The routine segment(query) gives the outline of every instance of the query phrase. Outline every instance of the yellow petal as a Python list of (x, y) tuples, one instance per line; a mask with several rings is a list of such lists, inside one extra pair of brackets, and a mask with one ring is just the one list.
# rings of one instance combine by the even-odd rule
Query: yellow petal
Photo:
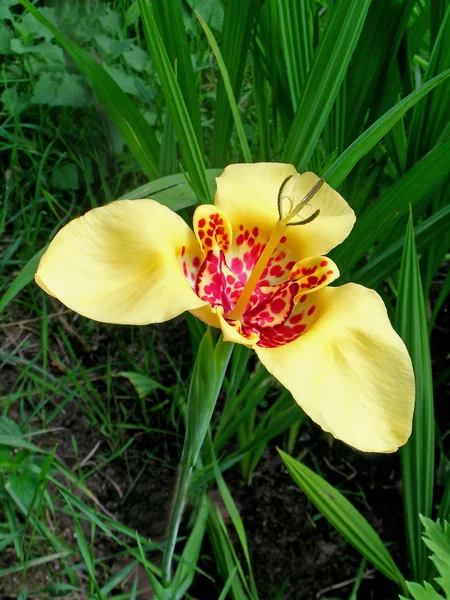
[(269, 235), (278, 219), (278, 207), (277, 202), (279, 189), (285, 179), (296, 174), (296, 170), (292, 165), (277, 163), (256, 163), (252, 164), (236, 164), (228, 166), (216, 180), (217, 184), (217, 190), (215, 195), (214, 204), (225, 212), (229, 217), (235, 236), (239, 231), (239, 225), (247, 226), (251, 231), (254, 226), (258, 226), (264, 233)]
[(87, 317), (103, 322), (139, 325), (166, 321), (186, 311), (202, 307), (205, 303), (196, 296), (182, 270), (193, 269), (192, 264), (186, 265), (186, 257), (200, 256), (200, 251), (194, 234), (178, 215), (154, 200), (133, 200), (126, 200), (114, 202), (104, 207), (93, 209), (83, 216), (70, 222), (58, 233), (41, 259), (36, 276), (36, 282), (46, 291), (60, 300), (71, 309)]
[[(344, 241), (351, 231), (356, 219), (354, 212), (340, 194), (333, 189), (325, 182), (319, 190), (308, 203), (307, 207), (299, 213), (299, 219), (305, 219), (316, 211), (320, 210), (319, 216), (310, 223), (303, 225), (291, 226), (287, 228), (294, 230), (291, 235), (295, 234), (302, 256), (311, 256), (317, 254), (327, 254), (330, 250)], [(289, 181), (284, 193), (292, 195), (294, 205), (301, 201), (316, 184), (320, 179), (310, 171), (302, 174), (298, 174)]]
[[(290, 164), (270, 163), (256, 163), (254, 164), (238, 164), (228, 166), (217, 180), (217, 190), (214, 203), (228, 215), (234, 232), (238, 232), (241, 225), (251, 230), (255, 226), (259, 227), (260, 233), (268, 239), (279, 217), (278, 208), (278, 196), (281, 185), (290, 175), (291, 177), (282, 194), (291, 196), (294, 204), (300, 202), (320, 179), (312, 173), (296, 174), (295, 168)], [(288, 226), (286, 233), (289, 245), (294, 245), (297, 260), (310, 256), (325, 254), (345, 239), (350, 232), (355, 221), (354, 212), (340, 195), (325, 183), (298, 216), (303, 220), (320, 208), (319, 216), (313, 221), (305, 225)]]
[(335, 437), (360, 450), (378, 452), (392, 452), (407, 441), (411, 431), (414, 402), (414, 380), (411, 362), (405, 346), (390, 324), (383, 302), (376, 292), (355, 284), (349, 284), (338, 288), (326, 288), (313, 294), (317, 305), (317, 320), (305, 334), (288, 344), (275, 348), (255, 348), (260, 360), (273, 375), (287, 388), (309, 416), (325, 430), (331, 432)]

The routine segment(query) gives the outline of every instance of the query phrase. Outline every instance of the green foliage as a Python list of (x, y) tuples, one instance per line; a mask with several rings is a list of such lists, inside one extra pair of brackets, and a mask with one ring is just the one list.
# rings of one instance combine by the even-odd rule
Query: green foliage
[(368, 522), (361, 514), (339, 491), (329, 484), (325, 480), (302, 464), (283, 452), (279, 451), (282, 459), (290, 474), (294, 480), (318, 509), (343, 536), (368, 560), (388, 577), (397, 582), (401, 587), (405, 587), (404, 578), (382, 541)]
[[(417, 583), (408, 582), (407, 585), (408, 590), (414, 600), (442, 600), (450, 598), (450, 525), (445, 520), (442, 526), (439, 521), (435, 522), (425, 517), (421, 517), (422, 524), (424, 529), (423, 541), (432, 554), (430, 558), (439, 573), (440, 576), (435, 578), (436, 582), (443, 591), (445, 595), (444, 597), (436, 591), (431, 584), (426, 582), (422, 585)], [(401, 600), (406, 600), (404, 597), (400, 596)]]
[(404, 490), (405, 521), (412, 571), (417, 580), (424, 578), (426, 574), (426, 556), (421, 540), (420, 515), (430, 518), (432, 509), (434, 478), (434, 435), (435, 427), (434, 416), (433, 385), (426, 313), (418, 260), (414, 240), (413, 220), (411, 213), (407, 229), (399, 279), (399, 288), (396, 318), (396, 327), (406, 344), (412, 360), (415, 374), (416, 386), (415, 409), (412, 434), (407, 444), (401, 450), (401, 461), (403, 474)]
[[(119, 514), (154, 460), (171, 469), (184, 434), (192, 349), (196, 349), (205, 332), (204, 324), (188, 318), (190, 336), (177, 324), (183, 338), (174, 356), (171, 346), (176, 335), (157, 328), (111, 328), (76, 317), (30, 285), (43, 250), (61, 225), (88, 209), (121, 198), (153, 198), (181, 214), (190, 224), (195, 204), (211, 200), (223, 165), (240, 161), (290, 161), (303, 170), (313, 170), (341, 192), (357, 213), (357, 222), (347, 242), (332, 253), (342, 272), (339, 282), (354, 281), (378, 289), (411, 353), (418, 383), (413, 437), (401, 454), (408, 552), (414, 580), (432, 579), (421, 537), (419, 513), (424, 514), (425, 538), (440, 574), (439, 585), (448, 594), (448, 525), (433, 524), (428, 517), (447, 518), (450, 501), (446, 429), (432, 411), (450, 374), (444, 367), (433, 383), (431, 367), (438, 363), (430, 352), (450, 290), (448, 267), (450, 119), (448, 109), (450, 86), (450, 8), (445, 0), (323, 1), (115, 0), (111, 2), (53, 3), (6, 0), (0, 3), (1, 111), (0, 144), (5, 185), (0, 208), (0, 404), (0, 546), (9, 560), (0, 577), (24, 576), (13, 596), (63, 597), (76, 594), (99, 598), (139, 598), (149, 584), (158, 598), (169, 597), (152, 557), (164, 548), (110, 517), (89, 487), (119, 460), (121, 468), (117, 484), (123, 495), (115, 504)], [(226, 472), (236, 468), (247, 485), (258, 486), (261, 461), (277, 446), (293, 478), (328, 521), (364, 556), (351, 597), (355, 600), (366, 559), (405, 590), (403, 577), (373, 526), (379, 516), (375, 505), (370, 523), (340, 491), (288, 454), (307, 453), (319, 471), (322, 459), (304, 414), (287, 392), (280, 391), (264, 368), (255, 365), (247, 348), (236, 348), (226, 373), (215, 373), (224, 386), (188, 489), (192, 513), (177, 543), (171, 589), (175, 598), (188, 598), (190, 585), (202, 577), (215, 578), (216, 598), (283, 598), (284, 584), (277, 590), (257, 590), (257, 564), (251, 563), (252, 544)], [(81, 450), (73, 434), (73, 471), (48, 449), (47, 436), (73, 413), (100, 446), (85, 464), (92, 447)], [(208, 373), (195, 373), (195, 397), (218, 395)], [(97, 556), (97, 544), (107, 540), (116, 546), (120, 565), (112, 572), (114, 558)], [(442, 598), (429, 584), (407, 586), (413, 598)], [(51, 580), (36, 592), (29, 577), (33, 569), (45, 569)], [(70, 522), (77, 535), (75, 539), (62, 539), (59, 521)], [(209, 418), (200, 402), (192, 407), (204, 429)], [(206, 339), (202, 352), (212, 356), (215, 345)], [(363, 497), (365, 490), (358, 472), (354, 477)], [(205, 558), (205, 533), (213, 554)], [(209, 492), (217, 485), (219, 502)]]

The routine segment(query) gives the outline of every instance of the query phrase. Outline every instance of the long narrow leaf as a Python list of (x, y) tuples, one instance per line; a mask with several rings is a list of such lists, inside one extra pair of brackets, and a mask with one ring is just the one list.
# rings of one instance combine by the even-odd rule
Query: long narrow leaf
[(413, 92), (397, 104), (374, 123), (356, 140), (346, 149), (327, 171), (324, 175), (324, 179), (333, 187), (338, 187), (358, 161), (364, 156), (383, 138), (404, 115), (411, 108), (432, 90), (446, 80), (450, 75), (450, 68), (429, 81)]
[[(363, 284), (369, 287), (375, 287), (389, 276), (393, 272), (397, 270), (400, 264), (402, 253), (405, 243), (405, 235), (387, 248), (370, 259), (366, 265), (352, 275), (352, 280)], [(415, 227), (414, 233), (418, 250), (424, 249), (436, 239), (440, 239), (450, 231), (450, 204), (448, 204)]]
[(450, 171), (450, 162), (448, 158), (450, 154), (450, 138), (436, 147), (401, 177), (374, 203), (363, 214), (357, 221), (350, 237), (334, 254), (335, 259), (338, 264), (345, 264), (348, 270), (360, 260), (372, 243), (396, 224), (401, 216), (407, 213), (409, 205), (413, 206), (424, 199), (428, 199), (431, 193), (442, 180)]
[[(248, 50), (255, 21), (262, 0), (226, 0), (223, 28), (221, 38), (222, 55), (226, 66), (235, 98), (239, 96)], [(220, 79), (217, 90), (212, 148), (212, 166), (224, 166), (230, 138), (232, 121), (232, 115), (224, 81)]]
[(350, 544), (378, 569), (388, 577), (397, 583), (405, 590), (405, 580), (385, 546), (373, 528), (361, 514), (339, 491), (303, 464), (279, 450), (279, 454), (293, 479), (316, 507)]
[(401, 457), (404, 499), (406, 532), (413, 576), (419, 582), (425, 578), (427, 569), (427, 556), (426, 549), (422, 542), (420, 515), (430, 518), (433, 503), (434, 467), (434, 422), (433, 389), (429, 343), (424, 299), (417, 255), (415, 246), (412, 216), (410, 216), (406, 236), (399, 281), (399, 292), (397, 302), (396, 328), (406, 344), (412, 359), (416, 382), (416, 400), (411, 439), (401, 451)]
[(314, 150), (341, 85), (361, 31), (371, 0), (351, 0), (339, 2), (333, 12), (330, 22), (315, 54), (307, 79), (299, 107), (287, 139), (282, 160), (293, 163), (299, 171), (304, 171)]
[(152, 0), (152, 5), (157, 26), (172, 66), (176, 65), (177, 78), (197, 139), (200, 149), (203, 150), (201, 122), (200, 117), (200, 106), (195, 84), (195, 76), (191, 58), (191, 55), (183, 19), (181, 4), (180, 0)]
[(252, 158), (236, 102), (228, 72), (218, 45), (210, 29), (205, 21), (197, 11), (194, 11), (206, 35), (218, 64), (222, 77), (236, 128), (241, 146), (242, 151), (245, 162), (252, 162)]
[(209, 202), (211, 198), (207, 182), (203, 157), (190, 116), (161, 37), (156, 24), (150, 0), (139, 0), (140, 10), (148, 47), (153, 58), (176, 133), (185, 167), (191, 179), (191, 184), (200, 201)]

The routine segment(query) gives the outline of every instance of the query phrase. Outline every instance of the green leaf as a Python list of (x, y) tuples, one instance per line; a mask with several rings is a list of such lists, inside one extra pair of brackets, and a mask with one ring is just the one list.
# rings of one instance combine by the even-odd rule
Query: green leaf
[(346, 0), (338, 3), (333, 10), (330, 21), (315, 53), (306, 81), (298, 109), (285, 144), (282, 161), (294, 164), (299, 171), (305, 171), (309, 160), (312, 155), (338, 93), (363, 26), (371, 0)]
[(283, 49), (286, 72), (293, 109), (297, 111), (303, 88), (311, 63), (313, 52), (312, 38), (313, 34), (311, 7), (307, 2), (298, 2), (298, 0), (287, 0), (279, 3), (281, 43)]
[(232, 86), (227, 69), (218, 45), (211, 31), (205, 21), (197, 11), (196, 15), (206, 35), (218, 64), (224, 84), (236, 128), (241, 146), (244, 161), (249, 163), (252, 162), (252, 158), (236, 102), (234, 96)]
[(49, 30), (68, 53), (91, 85), (104, 108), (113, 122), (119, 130), (131, 151), (149, 178), (155, 178), (157, 174), (159, 147), (155, 134), (152, 128), (145, 120), (136, 107), (114, 81), (97, 62), (94, 58), (64, 35), (57, 27), (46, 18), (44, 12), (39, 10), (28, 0), (20, 0), (21, 4), (43, 25)]
[(395, 181), (380, 198), (369, 207), (357, 220), (350, 237), (333, 253), (333, 259), (339, 264), (345, 265), (348, 272), (361, 259), (370, 247), (377, 239), (395, 226), (399, 218), (407, 213), (409, 205), (414, 206), (424, 200), (428, 201), (432, 192), (450, 171), (450, 162), (448, 158), (450, 151), (450, 138), (436, 147), (408, 171)]
[(200, 150), (204, 152), (202, 137), (202, 129), (199, 98), (196, 88), (196, 75), (194, 71), (190, 45), (183, 20), (182, 9), (182, 3), (178, 0), (152, 0), (152, 8), (155, 21), (170, 63), (174, 70), (178, 84), (190, 118)]
[(335, 188), (339, 186), (358, 161), (364, 156), (383, 138), (404, 115), (407, 111), (411, 108), (432, 90), (446, 80), (450, 75), (450, 69), (432, 79), (413, 92), (397, 104), (374, 123), (348, 147), (325, 173), (324, 178), (330, 186)]
[(406, 235), (399, 280), (399, 289), (396, 313), (396, 328), (406, 345), (411, 357), (415, 374), (416, 386), (415, 408), (412, 433), (408, 442), (400, 451), (402, 471), (406, 532), (413, 576), (418, 582), (425, 578), (427, 567), (426, 552), (421, 540), (421, 531), (420, 514), (430, 517), (433, 505), (434, 465), (434, 427), (433, 386), (429, 343), (424, 296), (414, 238), (412, 215), (410, 215)]
[[(444, 591), (446, 599), (450, 598), (450, 525), (444, 520), (444, 526), (425, 517), (420, 517), (425, 530), (423, 539), (428, 548), (433, 552), (431, 559), (440, 573), (440, 577), (434, 578)], [(408, 589), (415, 600), (444, 600), (443, 596), (437, 593), (429, 583), (425, 582), (423, 586), (416, 583), (407, 583)]]
[(59, 189), (66, 190), (75, 190), (79, 189), (79, 183), (77, 167), (76, 163), (66, 163), (68, 164), (58, 165), (52, 172), (51, 181), (53, 186)]
[[(221, 38), (221, 50), (224, 63), (226, 67), (234, 97), (238, 98), (241, 87), (249, 47), (255, 22), (261, 5), (261, 0), (226, 0), (223, 27)], [(228, 96), (224, 81), (220, 79), (217, 87), (213, 136), (212, 145), (212, 165), (217, 166), (224, 166), (229, 149), (229, 142), (231, 133), (232, 117)]]
[(373, 528), (355, 507), (335, 488), (318, 475), (301, 463), (278, 449), (278, 451), (283, 461), (293, 479), (316, 507), (350, 544), (387, 577), (395, 581), (406, 591), (404, 579), (402, 575), (385, 546)]
[(122, 90), (124, 92), (134, 96), (148, 103), (150, 99), (154, 98), (155, 92), (148, 87), (142, 80), (135, 75), (128, 75), (122, 70), (116, 67), (105, 65), (104, 68), (105, 70)]
[(0, 299), (0, 314), (10, 301), (29, 283), (33, 280), (36, 271), (41, 257), (46, 249), (46, 247), (44, 247), (28, 261), (13, 281), (5, 293)]
[(154, 61), (178, 140), (185, 167), (189, 174), (191, 181), (191, 185), (201, 202), (210, 202), (210, 194), (207, 182), (203, 157), (190, 116), (161, 37), (158, 30), (149, 0), (139, 0), (142, 20), (148, 46)]
[(123, 56), (128, 65), (132, 67), (136, 72), (142, 72), (148, 65), (150, 60), (148, 54), (144, 50), (137, 46), (133, 44), (129, 49), (123, 52)]
[(198, 455), (203, 444), (223, 381), (225, 373), (234, 345), (224, 341), (221, 336), (215, 345), (209, 327), (200, 344), (191, 379), (188, 396), (186, 418), (186, 431), (181, 464), (193, 466), (196, 464)]
[[(359, 282), (368, 287), (375, 287), (383, 281), (387, 279), (390, 274), (397, 270), (400, 264), (402, 253), (405, 243), (406, 236), (403, 236), (384, 250), (378, 252), (371, 257), (367, 264), (352, 275), (352, 280)], [(418, 251), (425, 249), (437, 239), (442, 239), (450, 228), (450, 203), (434, 213), (415, 227), (414, 234)]]
[(51, 28), (47, 27), (44, 20), (49, 22), (54, 25), (56, 25), (56, 16), (55, 9), (51, 7), (43, 7), (39, 10), (43, 20), (36, 21), (31, 14), (25, 14), (23, 18), (19, 23), (15, 23), (16, 28), (24, 37), (37, 39), (42, 37), (48, 40), (54, 39), (55, 35)]
[[(408, 164), (413, 164), (442, 139), (442, 134), (449, 122), (449, 115), (447, 107), (450, 90), (450, 82), (448, 82), (433, 92), (424, 102), (417, 106), (414, 112), (409, 134), (408, 153)], [(450, 67), (450, 5), (447, 5), (445, 16), (440, 28), (439, 33), (432, 51), (427, 70), (424, 75), (425, 82)]]
[(204, 537), (208, 518), (208, 504), (206, 494), (203, 493), (197, 506), (197, 511), (194, 525), (187, 541), (185, 544), (178, 566), (171, 584), (171, 588), (176, 594), (176, 599), (183, 600), (186, 596), (186, 592), (192, 583), (197, 570), (197, 566)]

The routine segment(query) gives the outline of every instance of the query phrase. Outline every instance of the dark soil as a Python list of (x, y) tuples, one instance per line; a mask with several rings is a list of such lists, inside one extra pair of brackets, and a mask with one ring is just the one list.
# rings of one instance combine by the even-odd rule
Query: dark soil
[[(292, 481), (276, 452), (276, 444), (282, 446), (284, 440), (278, 439), (268, 446), (249, 486), (243, 484), (237, 467), (226, 472), (224, 476), (237, 505), (244, 523), (257, 586), (261, 600), (276, 599), (278, 590), (285, 589), (279, 597), (287, 600), (348, 599), (361, 562), (360, 556), (327, 522)], [(408, 573), (404, 540), (399, 455), (375, 455), (361, 454), (326, 436), (311, 422), (303, 426), (294, 454), (303, 453), (302, 460), (343, 492), (366, 517), (383, 539), (401, 570)], [(181, 440), (155, 434), (155, 436), (138, 435), (126, 454), (110, 463), (86, 482), (101, 504), (120, 521), (156, 542), (164, 539)], [(78, 460), (82, 460), (101, 442), (84, 470), (101, 462), (112, 452), (98, 430), (87, 423), (80, 407), (68, 405), (52, 425), (66, 428), (38, 440), (48, 448), (57, 443), (59, 458), (72, 468), (77, 462), (71, 439), (75, 437), (78, 447)], [(128, 336), (127, 332), (99, 325), (97, 341), (92, 347), (72, 336), (78, 359), (87, 365), (98, 364), (117, 343), (116, 336)], [(399, 592), (397, 586), (367, 564), (358, 594), (359, 599), (396, 600)], [(199, 574), (189, 593), (199, 600), (216, 600), (224, 584), (213, 570), (212, 549), (205, 540), (200, 567), (216, 579), (215, 584)], [(188, 364), (191, 351), (187, 329), (182, 320), (156, 329), (155, 349), (164, 356), (166, 339), (170, 339), (184, 355), (184, 364)], [(448, 311), (443, 308), (432, 338), (433, 369), (436, 378), (447, 369), (446, 354), (442, 350), (449, 327)], [(450, 427), (448, 408), (450, 390), (448, 380), (436, 392), (436, 411), (444, 431)], [(5, 363), (0, 372), (0, 395), (9, 393), (17, 376), (17, 367)], [(108, 556), (119, 549), (108, 540), (100, 536), (95, 556)], [(31, 335), (25, 356), (40, 339)], [(110, 564), (111, 570), (116, 570), (124, 564)], [(63, 522), (62, 527), (71, 532), (71, 525)], [(10, 564), (5, 555), (1, 568)], [(158, 562), (156, 554), (149, 559)]]

